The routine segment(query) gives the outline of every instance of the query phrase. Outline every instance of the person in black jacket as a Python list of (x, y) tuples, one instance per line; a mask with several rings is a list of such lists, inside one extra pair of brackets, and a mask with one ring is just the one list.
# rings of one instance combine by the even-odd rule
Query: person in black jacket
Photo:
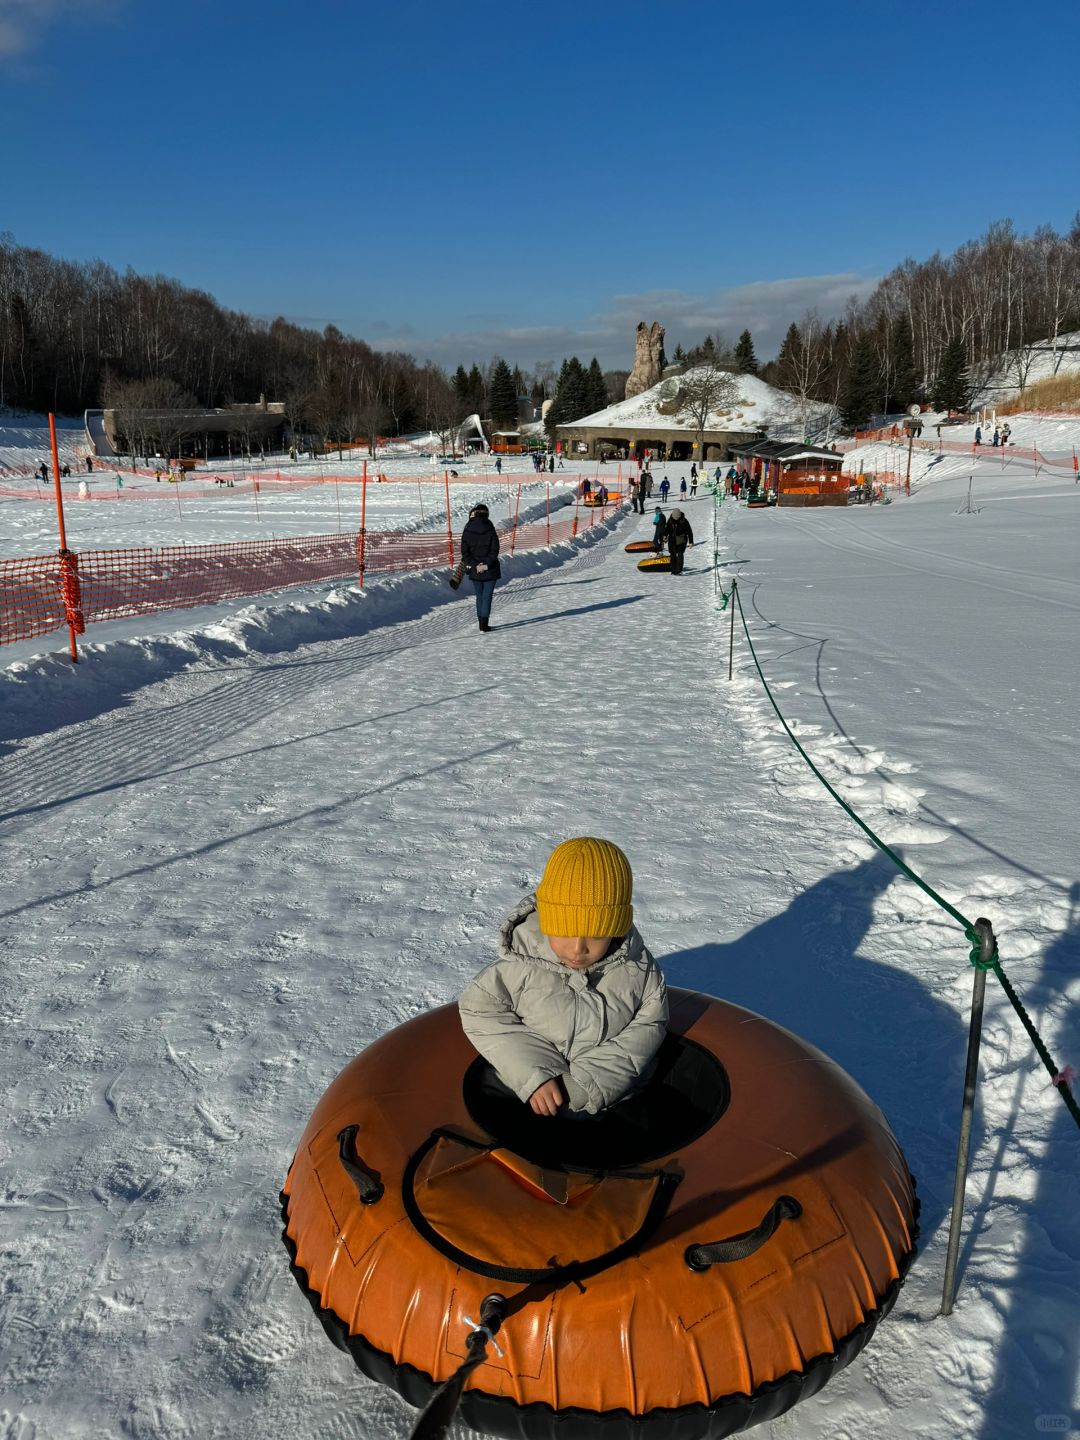
[(476, 607), (480, 633), (486, 633), (490, 630), (489, 619), (494, 588), (501, 574), (499, 562), (499, 539), (497, 531), (489, 516), (488, 506), (480, 503), (470, 511), (470, 517), (462, 533), (460, 545), (460, 558), (476, 590)]
[(668, 519), (666, 533), (666, 541), (671, 563), (670, 574), (679, 574), (683, 572), (684, 553), (686, 546), (695, 544), (691, 526), (681, 510), (673, 508)]

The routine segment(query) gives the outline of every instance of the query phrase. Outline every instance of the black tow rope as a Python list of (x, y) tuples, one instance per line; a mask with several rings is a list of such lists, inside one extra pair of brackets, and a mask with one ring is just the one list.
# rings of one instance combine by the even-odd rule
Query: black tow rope
[(467, 1355), (454, 1374), (439, 1386), (415, 1423), (409, 1440), (445, 1440), (456, 1413), (465, 1381), (474, 1369), (486, 1360), (488, 1343), (495, 1344), (495, 1337), (505, 1316), (508, 1302), (501, 1294), (491, 1293), (482, 1301), (478, 1322), (466, 1317), (467, 1322), (475, 1325), (466, 1342)]

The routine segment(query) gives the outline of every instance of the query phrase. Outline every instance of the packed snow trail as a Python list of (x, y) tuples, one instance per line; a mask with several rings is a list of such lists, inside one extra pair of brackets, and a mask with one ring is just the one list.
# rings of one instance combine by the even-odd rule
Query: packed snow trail
[[(0, 1147), (5, 1284), (0, 1294), (0, 1416), (37, 1440), (268, 1434), (403, 1437), (414, 1414), (329, 1345), (287, 1271), (276, 1198), (295, 1143), (322, 1089), (356, 1051), (421, 1009), (453, 999), (490, 956), (500, 917), (537, 879), (550, 846), (573, 833), (600, 833), (620, 843), (634, 864), (636, 921), (673, 983), (710, 990), (791, 1027), (846, 1066), (885, 1109), (919, 1178), (927, 1250), (868, 1352), (816, 1399), (759, 1433), (763, 1438), (908, 1440), (954, 1432), (1004, 1440), (1037, 1413), (1037, 1364), (1067, 1370), (1071, 1261), (1035, 1226), (1028, 1231), (1043, 1312), (1005, 1342), (1021, 1353), (1017, 1376), (998, 1365), (1019, 1231), (991, 1231), (990, 1199), (1030, 1066), (1009, 1024), (988, 1017), (987, 1064), (1014, 1074), (996, 1148), (972, 1172), (978, 1232), (952, 1323), (935, 1317), (971, 979), (938, 911), (876, 855), (774, 734), (745, 664), (726, 682), (728, 617), (714, 606), (708, 500), (686, 507), (700, 538), (683, 577), (642, 576), (621, 546), (652, 523), (626, 521), (563, 565), (499, 586), (489, 636), (478, 634), (470, 595), (419, 618), (352, 637), (195, 669), (137, 692), (126, 708), (21, 744), (4, 762), (1, 833), (5, 870), (0, 1070), (8, 1121)], [(871, 780), (887, 762), (842, 751), (836, 762)], [(933, 838), (914, 816), (904, 822), (907, 846)], [(1023, 1167), (1039, 1161), (1039, 1147), (1025, 1130)], [(882, 812), (896, 806), (898, 785), (879, 787)], [(727, 523), (736, 555), (747, 516)], [(992, 1425), (983, 1398), (1000, 1386)]]

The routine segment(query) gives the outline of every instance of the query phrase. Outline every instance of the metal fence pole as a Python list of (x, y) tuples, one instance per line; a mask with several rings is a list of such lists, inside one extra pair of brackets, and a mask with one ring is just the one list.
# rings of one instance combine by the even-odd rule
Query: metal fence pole
[(980, 951), (976, 964), (973, 986), (967, 1057), (950, 1226), (940, 1315), (947, 1316), (952, 1313), (956, 1287), (956, 1274), (961, 1232), (978, 1070), (985, 991), (986, 973), (997, 954), (997, 944), (990, 921), (981, 917), (973, 923), (980, 940)]
[(729, 649), (729, 659), (728, 680), (732, 680), (733, 668), (733, 654), (735, 623), (735, 613), (737, 601), (737, 581), (733, 576), (729, 596), (729, 603), (731, 610)]

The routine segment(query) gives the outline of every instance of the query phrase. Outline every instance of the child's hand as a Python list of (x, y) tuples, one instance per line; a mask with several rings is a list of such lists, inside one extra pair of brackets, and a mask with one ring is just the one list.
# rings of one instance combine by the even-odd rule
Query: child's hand
[(530, 1097), (528, 1102), (535, 1115), (555, 1116), (564, 1101), (562, 1088), (558, 1080), (550, 1079), (536, 1089)]

